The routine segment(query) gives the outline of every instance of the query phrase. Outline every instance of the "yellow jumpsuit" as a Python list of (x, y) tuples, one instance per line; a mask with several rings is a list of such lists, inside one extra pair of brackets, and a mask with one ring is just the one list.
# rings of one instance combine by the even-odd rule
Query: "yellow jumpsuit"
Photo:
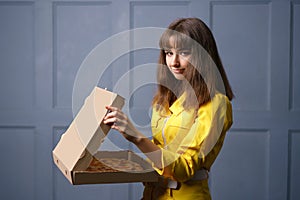
[(196, 172), (201, 169), (205, 169), (209, 171), (212, 165), (221, 149), (227, 130), (232, 126), (232, 110), (231, 103), (225, 95), (217, 93), (211, 101), (201, 106), (197, 111), (193, 110), (185, 110), (182, 105), (185, 98), (184, 94), (174, 102), (171, 106), (159, 112), (153, 109), (151, 122), (153, 137), (153, 142), (161, 148), (162, 152), (162, 157), (163, 169), (154, 168), (158, 173), (164, 177), (180, 182), (180, 189), (170, 189), (164, 183), (165, 181), (158, 183), (145, 183), (143, 199), (168, 200), (168, 199), (183, 200), (210, 200), (211, 198), (208, 186), (208, 180), (194, 180), (193, 177)]

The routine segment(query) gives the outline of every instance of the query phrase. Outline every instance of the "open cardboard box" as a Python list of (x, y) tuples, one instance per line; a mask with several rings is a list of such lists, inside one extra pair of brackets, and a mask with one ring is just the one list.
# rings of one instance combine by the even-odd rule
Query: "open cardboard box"
[[(107, 113), (104, 105), (111, 105), (121, 109), (124, 104), (124, 98), (116, 94), (98, 87), (96, 87), (86, 99), (82, 107), (74, 119), (65, 133), (61, 137), (57, 145), (52, 152), (54, 162), (56, 165), (69, 181), (72, 185), (85, 184), (118, 183), (137, 182), (153, 182), (158, 181), (159, 175), (152, 169), (151, 164), (134, 153), (130, 151), (98, 151), (100, 146), (111, 127), (101, 122)], [(119, 171), (115, 172), (89, 171), (87, 169), (91, 163), (93, 158), (114, 158), (130, 160), (139, 164), (144, 170), (140, 172), (133, 172)]]

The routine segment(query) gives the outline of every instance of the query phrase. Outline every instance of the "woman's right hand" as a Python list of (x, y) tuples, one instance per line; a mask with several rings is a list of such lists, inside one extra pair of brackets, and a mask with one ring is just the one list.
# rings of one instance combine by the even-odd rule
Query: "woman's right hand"
[(106, 109), (110, 111), (105, 117), (103, 123), (109, 125), (111, 124), (111, 128), (116, 130), (118, 131), (129, 141), (136, 144), (137, 143), (141, 140), (140, 139), (144, 137), (135, 127), (129, 119), (125, 113), (124, 113), (118, 108), (110, 106), (106, 106)]
[(161, 169), (163, 165), (162, 164), (162, 160), (161, 155), (162, 157), (161, 149), (156, 145), (148, 138), (144, 136), (141, 132), (138, 131), (129, 119), (126, 114), (125, 114), (119, 109), (115, 107), (110, 106), (106, 106), (106, 108), (110, 111), (104, 118), (103, 123), (108, 125), (111, 124), (111, 127), (119, 132), (129, 141), (135, 144), (154, 164), (157, 168)]

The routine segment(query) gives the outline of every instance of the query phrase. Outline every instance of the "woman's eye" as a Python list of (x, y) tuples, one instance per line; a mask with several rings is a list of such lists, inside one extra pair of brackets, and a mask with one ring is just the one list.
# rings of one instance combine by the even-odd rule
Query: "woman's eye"
[(182, 51), (178, 54), (182, 56), (187, 56), (191, 54), (190, 51)]
[(168, 56), (172, 56), (174, 54), (170, 51), (165, 51), (165, 54)]

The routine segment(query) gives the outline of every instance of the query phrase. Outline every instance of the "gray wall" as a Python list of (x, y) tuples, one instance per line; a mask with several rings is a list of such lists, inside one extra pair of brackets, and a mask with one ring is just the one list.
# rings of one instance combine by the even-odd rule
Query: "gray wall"
[[(300, 82), (298, 78), (300, 74), (300, 0), (292, 0), (247, 1), (242, 0), (224, 1), (198, 0), (174, 1), (114, 0), (110, 1), (60, 0), (20, 1), (0, 0), (0, 156), (1, 160), (0, 173), (0, 199), (6, 200), (33, 199), (37, 200), (98, 199), (139, 199), (142, 189), (142, 184), (125, 184), (78, 186), (71, 186), (53, 164), (51, 156), (52, 150), (73, 118), (72, 109), (72, 92), (76, 74), (83, 60), (96, 45), (115, 34), (129, 29), (152, 26), (157, 27), (166, 27), (174, 18), (192, 16), (202, 18), (211, 28), (216, 38), (223, 61), (236, 96), (233, 102), (234, 114), (234, 124), (225, 141), (224, 147), (213, 168), (210, 180), (212, 194), (215, 200), (293, 200), (300, 199), (299, 187), (300, 183)], [(136, 66), (147, 63), (155, 63), (157, 59), (157, 49), (142, 49), (120, 56), (106, 71), (97, 85), (111, 89), (123, 74)], [(153, 85), (148, 84), (135, 91), (130, 100), (131, 115), (136, 124), (143, 126), (149, 123), (149, 105), (153, 91)], [(133, 148), (117, 134), (112, 134), (109, 138), (122, 148)], [(146, 79), (149, 73), (138, 77), (131, 75), (132, 80)], [(144, 127), (145, 133), (150, 131)]]

